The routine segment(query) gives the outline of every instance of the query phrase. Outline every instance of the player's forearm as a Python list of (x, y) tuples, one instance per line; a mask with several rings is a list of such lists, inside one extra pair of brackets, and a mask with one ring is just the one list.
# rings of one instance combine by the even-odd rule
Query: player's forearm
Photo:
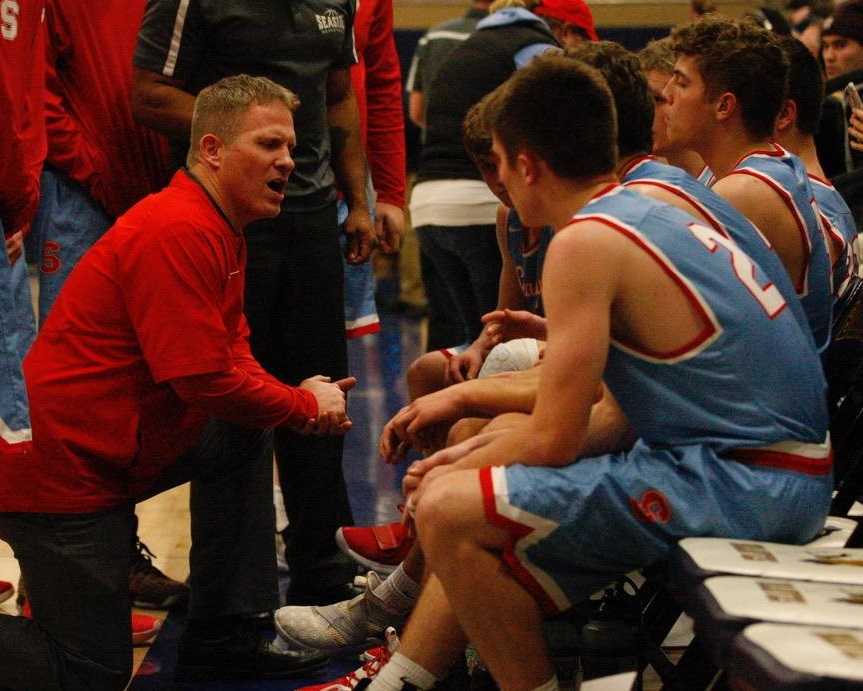
[(539, 377), (539, 369), (535, 367), (528, 370), (504, 374), (485, 378), (466, 381), (452, 386), (453, 395), (457, 396), (464, 417), (492, 417), (509, 412), (517, 412), (530, 413), (534, 408)]

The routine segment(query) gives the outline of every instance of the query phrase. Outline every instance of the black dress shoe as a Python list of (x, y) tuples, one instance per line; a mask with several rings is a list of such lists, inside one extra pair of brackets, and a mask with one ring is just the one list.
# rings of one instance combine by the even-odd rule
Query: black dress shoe
[(340, 585), (319, 589), (313, 589), (302, 587), (290, 587), (287, 592), (286, 599), (288, 605), (300, 606), (315, 605), (321, 606), (349, 600), (363, 593), (362, 589), (350, 583), (345, 583)]
[[(211, 630), (204, 634), (205, 622), (198, 621), (184, 632), (179, 642), (175, 678), (179, 682), (224, 679), (276, 679), (310, 675), (324, 668), (330, 660), (325, 654), (307, 650), (279, 650), (257, 630), (257, 624), (249, 618), (241, 621), (234, 619), (235, 625), (227, 632), (214, 635)], [(225, 623), (223, 619), (213, 620), (213, 625)]]

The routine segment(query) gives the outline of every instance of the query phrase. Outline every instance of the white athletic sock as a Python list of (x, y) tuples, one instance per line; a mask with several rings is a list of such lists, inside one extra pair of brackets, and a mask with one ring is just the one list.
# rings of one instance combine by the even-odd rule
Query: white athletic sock
[(402, 691), (405, 682), (409, 683), (423, 691), (432, 688), (437, 681), (436, 677), (427, 670), (397, 651), (374, 679), (367, 691)]
[(558, 679), (555, 674), (548, 681), (532, 690), (535, 691), (559, 691), (560, 688)]
[(420, 585), (405, 573), (402, 563), (372, 592), (390, 609), (397, 614), (407, 614), (412, 610), (420, 591)]

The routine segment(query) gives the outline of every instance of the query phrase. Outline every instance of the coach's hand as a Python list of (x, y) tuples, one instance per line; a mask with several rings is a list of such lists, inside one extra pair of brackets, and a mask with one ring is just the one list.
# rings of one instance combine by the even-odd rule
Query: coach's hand
[(346, 401), (345, 392), (356, 386), (357, 380), (352, 376), (333, 383), (329, 377), (317, 375), (303, 381), (299, 387), (311, 392), (315, 396), (318, 406), (318, 416), (314, 419), (310, 419), (299, 431), (303, 434), (328, 435), (342, 435), (351, 428), (352, 424), (346, 413)]

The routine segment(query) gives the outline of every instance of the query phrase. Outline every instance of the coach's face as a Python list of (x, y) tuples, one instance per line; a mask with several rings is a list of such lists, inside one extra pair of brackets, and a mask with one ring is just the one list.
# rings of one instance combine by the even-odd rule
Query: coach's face
[(292, 151), (296, 144), (292, 113), (286, 105), (279, 101), (264, 105), (253, 104), (241, 118), (237, 133), (231, 142), (223, 144), (221, 165), (218, 176), (221, 195), (227, 211), (241, 229), (254, 220), (276, 217), (280, 212), (289, 176), (295, 167)]

